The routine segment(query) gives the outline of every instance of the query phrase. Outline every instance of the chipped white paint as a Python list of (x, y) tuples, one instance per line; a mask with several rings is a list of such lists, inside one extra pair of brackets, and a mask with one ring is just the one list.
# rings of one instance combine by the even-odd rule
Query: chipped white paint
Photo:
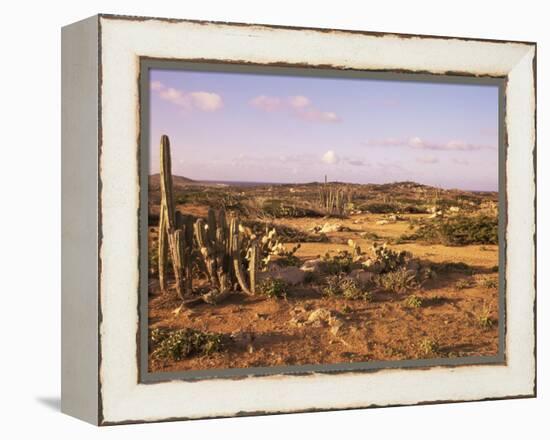
[[(103, 231), (101, 287), (102, 321), (101, 330), (102, 361), (100, 370), (104, 422), (113, 423), (134, 420), (152, 421), (170, 418), (192, 418), (233, 415), (239, 412), (285, 412), (317, 408), (338, 408), (415, 403), (442, 400), (466, 400), (532, 394), (534, 381), (533, 332), (534, 270), (534, 193), (532, 152), (534, 147), (533, 45), (479, 42), (454, 39), (406, 38), (308, 30), (294, 30), (153, 20), (137, 21), (101, 18), (103, 67), (102, 112), (103, 140), (101, 162)], [(137, 384), (136, 335), (138, 328), (138, 230), (137, 113), (139, 56), (178, 59), (215, 59), (267, 63), (280, 62), (316, 65), (323, 64), (359, 69), (400, 69), (436, 72), (458, 71), (473, 74), (508, 75), (507, 123), (509, 132), (508, 191), (509, 201), (507, 299), (507, 365), (433, 368), (422, 370), (386, 370), (361, 374), (252, 377), (240, 380), (225, 379), (147, 384)]]

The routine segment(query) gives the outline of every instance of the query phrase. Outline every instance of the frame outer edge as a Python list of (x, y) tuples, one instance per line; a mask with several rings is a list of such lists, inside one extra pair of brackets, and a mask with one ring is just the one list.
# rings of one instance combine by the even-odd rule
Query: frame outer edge
[(94, 16), (64, 27), (61, 33), (62, 59), (61, 63), (62, 77), (62, 125), (61, 129), (62, 151), (62, 264), (61, 277), (62, 281), (61, 366), (61, 412), (96, 425), (100, 422), (100, 408), (98, 382), (99, 351), (98, 342), (98, 294), (99, 290), (98, 273), (99, 211), (98, 158), (99, 111), (98, 102), (99, 66), (98, 53), (98, 16)]
[[(138, 422), (174, 420), (184, 420), (187, 418), (172, 418), (153, 420), (143, 420), (138, 418), (137, 420), (128, 419), (121, 421), (117, 421), (103, 420), (101, 414), (99, 414), (99, 423), (107, 425), (113, 424), (132, 423)], [(518, 394), (509, 396), (485, 399), (480, 399), (454, 400), (457, 401), (467, 401), (490, 400), (499, 400), (503, 398), (510, 398), (519, 397), (517, 398), (533, 397), (533, 395), (527, 394)], [(101, 157), (101, 125), (98, 128), (98, 138), (100, 142), (98, 151), (96, 150), (98, 156), (96, 160)], [(101, 99), (101, 64), (98, 67), (100, 89), (99, 87), (98, 94), (99, 98)], [(256, 415), (256, 413), (244, 412), (240, 412), (234, 416), (252, 415)], [(436, 403), (442, 403), (446, 401), (419, 402), (415, 404)], [(101, 181), (98, 181), (97, 191), (101, 192)], [(101, 322), (101, 315), (100, 317), (101, 310), (97, 316), (99, 324)], [(104, 18), (110, 19), (113, 17), (105, 16), (100, 16), (99, 23), (103, 17)], [(98, 206), (98, 212), (101, 219), (101, 206)], [(101, 268), (98, 267), (97, 275), (101, 276)], [(98, 227), (98, 231), (101, 233), (101, 225), (99, 222)], [(100, 257), (97, 255), (99, 264), (101, 264)], [(315, 410), (313, 408), (304, 410), (305, 411)], [(337, 409), (335, 408), (326, 408), (326, 410)], [(101, 396), (98, 403), (101, 405)], [(100, 362), (100, 354), (98, 357), (98, 362)], [(101, 52), (100, 46), (97, 51)], [(98, 111), (101, 112), (101, 110), (98, 106)], [(99, 413), (101, 413), (101, 408), (99, 408)], [(299, 413), (303, 411), (295, 411)], [(280, 412), (272, 412), (276, 414)], [(206, 417), (198, 417), (202, 419)], [(386, 405), (389, 406), (396, 406), (394, 405)], [(101, 241), (101, 234), (99, 240)], [(535, 338), (536, 336), (536, 330), (535, 332)], [(286, 411), (282, 412), (286, 414)], [(100, 347), (98, 347), (99, 351)]]

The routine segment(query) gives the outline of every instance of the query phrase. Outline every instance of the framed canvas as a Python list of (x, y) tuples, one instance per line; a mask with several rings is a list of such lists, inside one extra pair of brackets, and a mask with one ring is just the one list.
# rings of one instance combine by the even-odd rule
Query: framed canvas
[(536, 396), (535, 272), (536, 48), (535, 43), (103, 15), (97, 15), (62, 29), (62, 411), (98, 425), (529, 397)]

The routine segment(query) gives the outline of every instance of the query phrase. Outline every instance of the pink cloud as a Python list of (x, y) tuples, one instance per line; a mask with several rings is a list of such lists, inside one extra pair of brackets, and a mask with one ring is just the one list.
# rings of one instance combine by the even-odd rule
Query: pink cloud
[(261, 95), (256, 97), (249, 101), (249, 104), (253, 107), (257, 108), (257, 109), (269, 112), (277, 110), (281, 108), (283, 104), (282, 100), (277, 97), (272, 97), (264, 95)]
[(329, 123), (340, 122), (341, 118), (334, 112), (330, 111), (322, 111), (313, 106), (309, 98), (302, 95), (297, 95), (284, 98), (275, 96), (259, 95), (250, 100), (249, 104), (256, 109), (268, 112), (279, 111), (285, 110), (289, 112), (294, 116), (307, 121), (314, 122), (320, 122)]
[(290, 105), (294, 108), (301, 108), (308, 107), (311, 103), (310, 99), (304, 96), (300, 95), (296, 96), (291, 96), (288, 100)]
[(176, 88), (168, 87), (159, 81), (152, 81), (150, 85), (151, 91), (156, 92), (160, 98), (182, 108), (189, 110), (193, 109), (208, 112), (216, 111), (223, 107), (223, 100), (221, 96), (212, 92), (201, 91), (185, 92)]

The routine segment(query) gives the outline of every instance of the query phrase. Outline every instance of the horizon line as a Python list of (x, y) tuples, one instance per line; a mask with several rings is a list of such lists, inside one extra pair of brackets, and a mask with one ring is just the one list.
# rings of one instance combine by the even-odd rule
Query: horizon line
[[(281, 185), (296, 185), (319, 184), (325, 184), (321, 181), (293, 182), (274, 182), (250, 180), (230, 180), (214, 179), (216, 180), (208, 179), (194, 179), (184, 176), (176, 174), (172, 174), (172, 177), (178, 177), (186, 179), (192, 182), (203, 183), (215, 183), (240, 184), (238, 183), (247, 184)], [(499, 189), (488, 190), (472, 189), (455, 187), (449, 188), (419, 182), (410, 180), (406, 180), (390, 181), (382, 183), (376, 183), (372, 182), (366, 183), (349, 182), (339, 181), (329, 181), (326, 183), (338, 183), (354, 185), (382, 185), (406, 183), (413, 183), (419, 185), (450, 191), (455, 190), (473, 192), (494, 192), (498, 193)], [(148, 174), (149, 177), (157, 175), (161, 175), (158, 173)]]

